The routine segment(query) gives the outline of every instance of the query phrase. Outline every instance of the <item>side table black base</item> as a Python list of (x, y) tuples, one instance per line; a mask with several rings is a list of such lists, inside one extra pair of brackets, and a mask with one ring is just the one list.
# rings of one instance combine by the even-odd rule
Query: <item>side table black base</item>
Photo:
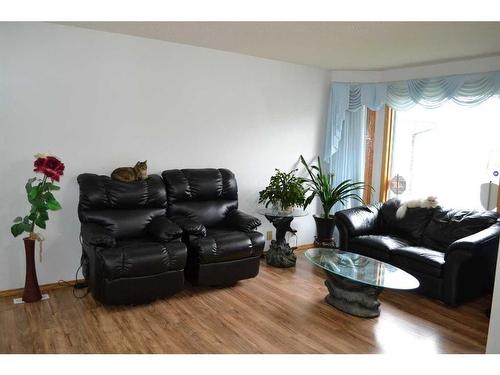
[(346, 313), (356, 316), (366, 318), (372, 318), (380, 316), (380, 304), (378, 297), (383, 288), (376, 287), (355, 282), (328, 272), (326, 272), (328, 278), (325, 282), (330, 294), (326, 296), (326, 302), (338, 309)]
[(280, 244), (276, 241), (274, 239), (271, 243), (270, 247), (266, 254), (266, 262), (270, 265), (276, 267), (282, 268), (286, 268), (295, 266), (296, 262), (296, 256), (293, 252), (293, 249), (285, 242)]
[(283, 268), (294, 267), (296, 263), (296, 257), (291, 247), (286, 241), (285, 237), (287, 232), (296, 233), (296, 230), (292, 229), (290, 225), (293, 220), (292, 216), (285, 217), (269, 215), (265, 215), (267, 219), (271, 222), (276, 229), (276, 240), (271, 241), (270, 247), (266, 254), (266, 260), (269, 265), (276, 267)]

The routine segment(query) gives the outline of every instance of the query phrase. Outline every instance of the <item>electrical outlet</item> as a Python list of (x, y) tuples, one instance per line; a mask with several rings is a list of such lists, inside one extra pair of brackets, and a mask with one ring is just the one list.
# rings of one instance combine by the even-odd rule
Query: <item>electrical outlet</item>
[(272, 231), (267, 231), (267, 237), (266, 235), (267, 239), (268, 240), (272, 240)]

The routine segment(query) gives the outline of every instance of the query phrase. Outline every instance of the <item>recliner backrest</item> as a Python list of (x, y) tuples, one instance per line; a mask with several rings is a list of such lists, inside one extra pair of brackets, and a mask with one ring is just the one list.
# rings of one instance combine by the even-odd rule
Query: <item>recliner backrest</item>
[(235, 177), (233, 173), (227, 169), (210, 169), (175, 169), (167, 170), (162, 173), (162, 177), (165, 183), (167, 194), (167, 215), (170, 217), (179, 215), (188, 217), (208, 227), (215, 227), (221, 224), (225, 218), (228, 212), (238, 207), (238, 200), (237, 185)]
[(95, 223), (105, 226), (118, 239), (140, 237), (146, 234), (146, 227), (154, 217), (166, 215), (166, 191), (162, 179), (157, 175), (151, 175), (145, 180), (133, 182), (126, 182), (114, 181), (110, 177), (86, 173), (78, 176), (77, 180), (80, 188), (80, 195), (78, 209), (79, 218), (82, 223)]

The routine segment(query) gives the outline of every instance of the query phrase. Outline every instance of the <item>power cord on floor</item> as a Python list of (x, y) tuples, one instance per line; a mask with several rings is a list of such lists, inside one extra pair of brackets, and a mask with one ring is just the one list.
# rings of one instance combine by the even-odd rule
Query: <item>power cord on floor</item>
[[(67, 286), (72, 287), (72, 292), (74, 297), (80, 299), (86, 297), (89, 292), (87, 283), (85, 282), (78, 282), (78, 274), (81, 268), (82, 268), (82, 264), (81, 263), (77, 270), (75, 276), (75, 281), (73, 284), (64, 280), (59, 280), (58, 283), (59, 285), (63, 285)], [(83, 293), (85, 294), (80, 294), (80, 295), (76, 293), (76, 290), (84, 289), (87, 288), (87, 290)]]
[[(64, 280), (60, 280), (58, 281), (58, 285), (64, 285), (70, 287), (72, 287), (72, 292), (74, 297), (80, 299), (86, 297), (89, 292), (88, 287), (88, 285), (85, 281), (81, 282), (78, 282), (78, 274), (82, 267), (82, 262), (80, 262), (80, 265), (76, 271), (75, 276), (75, 280), (73, 284)], [(87, 288), (87, 289), (84, 294), (78, 295), (75, 290), (84, 289), (86, 288)], [(79, 238), (81, 245), (82, 243), (82, 239), (81, 234)]]

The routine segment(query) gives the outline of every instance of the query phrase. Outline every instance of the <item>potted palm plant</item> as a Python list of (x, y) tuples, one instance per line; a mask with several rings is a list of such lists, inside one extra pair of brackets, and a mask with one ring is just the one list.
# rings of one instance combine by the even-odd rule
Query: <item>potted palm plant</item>
[(313, 200), (316, 196), (320, 199), (323, 211), (320, 216), (314, 215), (317, 233), (315, 244), (329, 244), (334, 245), (333, 235), (335, 226), (335, 221), (334, 216), (330, 214), (332, 207), (337, 203), (345, 204), (348, 199), (353, 199), (363, 204), (365, 203), (359, 193), (367, 187), (373, 189), (362, 182), (354, 182), (350, 180), (341, 181), (337, 186), (333, 182), (334, 174), (325, 174), (322, 168), (321, 162), (319, 156), (317, 159), (317, 165), (308, 165), (301, 154), (300, 160), (308, 172), (309, 178), (304, 179), (308, 190), (312, 193), (305, 199), (304, 208), (306, 208)]
[(303, 207), (305, 200), (305, 189), (303, 186), (305, 179), (295, 176), (296, 168), (288, 173), (283, 172), (278, 169), (277, 168), (275, 174), (271, 177), (269, 185), (263, 190), (259, 192), (259, 203), (265, 203), (266, 208), (271, 204), (275, 209), (284, 213), (288, 213), (292, 211), (294, 206)]

